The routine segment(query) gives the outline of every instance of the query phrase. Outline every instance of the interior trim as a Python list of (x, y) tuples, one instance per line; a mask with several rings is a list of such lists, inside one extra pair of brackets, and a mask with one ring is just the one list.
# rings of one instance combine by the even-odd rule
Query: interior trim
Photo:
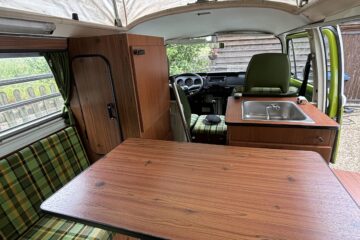
[(28, 130), (22, 131), (18, 133), (0, 141), (0, 158), (10, 154), (31, 144), (41, 139), (61, 130), (67, 127), (67, 125), (64, 120), (61, 116), (57, 115), (55, 119), (49, 120), (47, 122), (37, 126), (29, 128)]
[(16, 36), (2, 35), (0, 38), (0, 51), (3, 52), (31, 52), (55, 50), (65, 50), (68, 48), (67, 39), (65, 38), (54, 38), (44, 37), (22, 36)]
[(305, 16), (315, 22), (321, 21), (332, 16), (340, 13), (346, 11), (348, 11), (358, 6), (360, 6), (360, 2), (357, 0), (325, 0), (327, 1), (321, 0), (314, 0), (310, 2), (310, 3), (299, 9), (298, 10), (295, 14), (301, 14)]
[(309, 24), (309, 20), (301, 15), (296, 15), (283, 11), (271, 8), (241, 7), (236, 8), (226, 8), (207, 10), (212, 14), (210, 15), (198, 16), (198, 12), (194, 11), (166, 16), (147, 21), (138, 25), (130, 30), (130, 33), (165, 37), (165, 40), (181, 38), (188, 38), (211, 35), (220, 32), (235, 32), (240, 30), (250, 32), (269, 32), (275, 35), (288, 31), (292, 29), (304, 26)]
[(214, 2), (207, 2), (188, 5), (160, 11), (156, 13), (147, 15), (134, 21), (127, 26), (127, 29), (131, 30), (135, 26), (148, 21), (162, 17), (167, 16), (195, 11), (209, 10), (214, 9), (235, 8), (244, 7), (263, 8), (267, 8), (279, 10), (294, 14), (298, 11), (298, 8), (299, 7), (280, 2), (275, 2), (260, 0), (243, 0), (241, 1), (236, 1)]

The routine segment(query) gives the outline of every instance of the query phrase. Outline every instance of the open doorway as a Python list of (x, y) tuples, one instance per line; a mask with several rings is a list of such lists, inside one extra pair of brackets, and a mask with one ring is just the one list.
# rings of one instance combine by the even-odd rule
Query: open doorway
[(339, 150), (336, 163), (332, 166), (336, 169), (360, 173), (360, 68), (359, 70), (360, 62), (360, 21), (345, 24), (341, 26), (343, 40), (344, 50), (345, 73), (344, 92), (347, 99), (347, 102), (344, 108), (343, 119), (341, 128)]

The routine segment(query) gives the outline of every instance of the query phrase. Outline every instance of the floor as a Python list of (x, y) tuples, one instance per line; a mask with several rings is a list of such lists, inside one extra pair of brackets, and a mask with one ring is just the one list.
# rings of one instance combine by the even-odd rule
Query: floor
[(336, 163), (331, 166), (335, 169), (350, 171), (355, 172), (360, 172), (360, 105), (353, 105), (349, 107), (353, 109), (353, 113), (344, 113), (343, 123), (342, 125), (340, 139), (340, 145)]
[(335, 164), (331, 165), (336, 175), (350, 194), (354, 199), (360, 207), (360, 105), (352, 105), (348, 106), (353, 110), (351, 113), (344, 113), (343, 123), (341, 128), (340, 143), (337, 159)]
[(344, 186), (360, 207), (360, 173), (351, 172), (340, 170), (334, 170), (334, 172)]

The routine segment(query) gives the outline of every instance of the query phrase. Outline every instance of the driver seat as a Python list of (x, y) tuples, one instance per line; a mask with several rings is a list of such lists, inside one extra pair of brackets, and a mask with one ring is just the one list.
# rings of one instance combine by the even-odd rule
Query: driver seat
[(192, 140), (194, 142), (216, 144), (226, 144), (227, 127), (225, 123), (225, 115), (218, 115), (220, 122), (216, 124), (208, 125), (206, 119), (207, 115), (202, 115), (198, 116), (197, 114), (192, 114), (189, 102), (187, 97), (185, 93), (181, 87), (177, 85), (177, 90), (179, 95), (180, 101), (183, 107), (184, 114), (187, 124), (190, 129)]

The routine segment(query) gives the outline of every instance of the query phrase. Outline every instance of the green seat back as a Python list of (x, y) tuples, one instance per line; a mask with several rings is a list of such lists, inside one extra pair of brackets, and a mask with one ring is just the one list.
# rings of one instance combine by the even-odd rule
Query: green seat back
[(31, 226), (39, 220), (42, 215), (40, 208), (40, 204), (51, 195), (60, 188), (89, 166), (89, 163), (82, 145), (75, 129), (70, 127), (26, 147), (0, 160), (0, 238), (10, 240), (17, 239)]
[(290, 73), (290, 63), (287, 55), (280, 53), (266, 53), (253, 56), (248, 66), (245, 79), (245, 92), (259, 92), (259, 89), (263, 88), (268, 89), (276, 89), (281, 93), (287, 93), (289, 89)]

